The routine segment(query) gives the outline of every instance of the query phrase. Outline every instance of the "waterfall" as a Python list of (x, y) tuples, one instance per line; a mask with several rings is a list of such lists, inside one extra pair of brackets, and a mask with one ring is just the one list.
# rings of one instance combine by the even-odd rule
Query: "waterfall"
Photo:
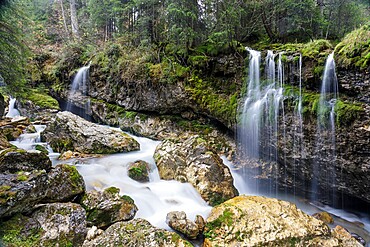
[[(89, 86), (89, 70), (91, 63), (91, 61), (87, 66), (81, 67), (78, 71), (73, 80), (71, 86), (68, 96), (66, 110), (68, 111), (72, 111), (73, 104), (75, 104), (73, 102), (77, 100), (79, 101), (78, 98), (82, 96), (86, 96), (88, 92)], [(90, 107), (88, 99), (84, 104), (83, 108), (88, 111)]]
[[(265, 59), (265, 78), (261, 81), (260, 74), (261, 53), (247, 48), (250, 54), (248, 87), (241, 114), (241, 121), (238, 130), (238, 138), (240, 146), (239, 150), (244, 159), (253, 162), (259, 162), (262, 160), (276, 164), (276, 177), (278, 177), (277, 157), (278, 145), (278, 128), (279, 130), (278, 120), (283, 98), (283, 66), (280, 54), (277, 66), (275, 60), (276, 54), (269, 50)], [(277, 190), (277, 179), (276, 184), (271, 186), (270, 191), (274, 186)], [(275, 78), (278, 77), (278, 82)]]
[[(328, 203), (335, 202), (336, 172), (336, 160), (335, 127), (335, 107), (338, 96), (338, 83), (335, 68), (334, 53), (331, 53), (328, 57), (326, 62), (321, 88), (319, 102), (317, 109), (317, 126), (316, 149), (316, 158), (314, 162), (313, 173), (313, 179), (312, 188), (316, 199), (316, 194), (322, 197), (323, 200), (327, 200)], [(319, 177), (323, 178), (322, 180), (327, 182), (319, 187), (317, 179)], [(322, 192), (318, 189), (321, 188)]]
[(10, 97), (8, 109), (8, 114), (7, 112), (6, 117), (13, 118), (19, 116), (20, 116), (20, 112), (15, 108), (16, 98), (14, 98)]

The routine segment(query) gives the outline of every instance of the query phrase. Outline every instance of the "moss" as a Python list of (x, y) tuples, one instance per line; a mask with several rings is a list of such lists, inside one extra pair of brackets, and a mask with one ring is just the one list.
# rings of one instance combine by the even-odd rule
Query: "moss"
[(144, 178), (148, 176), (147, 169), (147, 167), (145, 165), (141, 164), (140, 165), (133, 167), (129, 168), (128, 172), (128, 176), (133, 179), (139, 181), (140, 181)]
[(53, 109), (61, 110), (60, 109), (59, 104), (57, 100), (47, 94), (46, 89), (39, 87), (40, 88), (27, 90), (24, 94), (21, 95), (22, 98), (25, 99), (32, 101), (34, 104), (42, 108)]
[(134, 204), (134, 201), (130, 196), (126, 195), (122, 195), (121, 198), (131, 204)]
[(42, 145), (37, 144), (35, 147), (36, 150), (40, 151), (40, 152), (45, 154), (48, 155), (48, 153), (49, 153), (47, 149)]
[(357, 68), (369, 70), (370, 66), (370, 25), (365, 25), (360, 28), (353, 31), (345, 36), (345, 37), (335, 48), (335, 53), (338, 66), (348, 68), (358, 67)]
[(65, 164), (61, 165), (63, 166), (64, 173), (68, 173), (69, 178), (69, 182), (70, 180), (72, 186), (74, 187), (73, 190), (77, 189), (79, 190), (81, 189), (81, 185), (85, 183), (84, 182), (83, 178), (79, 173), (76, 167), (72, 165)]
[(339, 126), (347, 126), (353, 123), (354, 120), (359, 118), (362, 113), (364, 113), (364, 109), (362, 105), (358, 103), (351, 103), (340, 100), (339, 99), (336, 103), (335, 107), (336, 119), (336, 124)]
[(216, 237), (217, 236), (217, 232), (221, 227), (225, 225), (229, 227), (234, 223), (234, 215), (232, 211), (230, 209), (226, 208), (220, 216), (216, 219), (214, 221), (210, 221), (206, 223), (204, 234), (205, 237), (208, 238), (212, 239)]
[(104, 190), (104, 193), (111, 194), (109, 195), (114, 195), (119, 194), (120, 190), (119, 188), (115, 187), (111, 186), (113, 187), (109, 187)]
[(19, 174), (17, 177), (17, 180), (20, 181), (27, 181), (29, 177), (27, 175), (23, 174)]
[(0, 222), (0, 239), (6, 246), (21, 247), (30, 247), (39, 246), (40, 242), (40, 237), (43, 231), (41, 228), (36, 225), (30, 228), (25, 226), (29, 220), (29, 218), (19, 214), (14, 216), (9, 220)]

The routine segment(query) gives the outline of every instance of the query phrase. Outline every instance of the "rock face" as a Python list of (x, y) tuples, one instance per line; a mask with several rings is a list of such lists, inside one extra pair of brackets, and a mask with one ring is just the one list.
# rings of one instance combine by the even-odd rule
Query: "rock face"
[(13, 173), (20, 171), (24, 171), (43, 170), (50, 171), (52, 167), (51, 162), (47, 155), (48, 154), (43, 153), (39, 151), (27, 151), (20, 149), (10, 148), (0, 152), (0, 172), (2, 173), (6, 172)]
[(4, 98), (2, 94), (0, 94), (0, 116), (1, 118), (4, 114), (5, 108), (5, 103)]
[(90, 241), (85, 241), (83, 245), (85, 247), (96, 247), (100, 246), (113, 247), (118, 246), (141, 247), (145, 247), (149, 246), (154, 247), (179, 247), (192, 246), (190, 243), (182, 239), (178, 234), (154, 227), (148, 221), (141, 219), (136, 219), (131, 221), (125, 222), (118, 222), (109, 227), (104, 233), (98, 236), (94, 239)]
[(85, 153), (101, 153), (99, 154), (108, 153), (127, 152), (140, 149), (139, 143), (125, 133), (89, 122), (69, 112), (59, 112), (56, 116), (55, 121), (50, 124), (44, 131), (41, 136), (43, 140), (49, 142), (53, 149), (59, 152), (70, 150)]
[(224, 165), (222, 160), (218, 155), (207, 146), (207, 141), (194, 134), (193, 136), (187, 137), (182, 141), (176, 140), (164, 140), (156, 149), (154, 156), (159, 172), (161, 178), (167, 180), (176, 180), (182, 182), (188, 182), (196, 188), (204, 200), (208, 202), (211, 205), (215, 205), (220, 203), (237, 195), (238, 193), (233, 184), (233, 179), (228, 167)]
[[(329, 227), (323, 222), (307, 215), (297, 208), (294, 204), (280, 200), (254, 196), (238, 196), (214, 208), (208, 218), (204, 234), (205, 236), (204, 247), (219, 246), (344, 246), (358, 246), (356, 241), (350, 238), (346, 240), (331, 232)], [(349, 240), (354, 245), (347, 245)]]
[(105, 228), (111, 225), (116, 222), (121, 221), (125, 221), (133, 219), (138, 209), (137, 208), (132, 199), (128, 196), (119, 196), (119, 189), (114, 187), (110, 187), (101, 192), (99, 191), (90, 191), (85, 194), (81, 201), (81, 205), (86, 209), (87, 213), (87, 220), (89, 225), (92, 226), (94, 225), (100, 228)]
[(166, 221), (167, 224), (173, 229), (185, 235), (187, 238), (192, 239), (196, 239), (201, 232), (198, 230), (202, 227), (198, 227), (198, 225), (192, 221), (188, 219), (185, 212), (174, 211), (167, 214)]

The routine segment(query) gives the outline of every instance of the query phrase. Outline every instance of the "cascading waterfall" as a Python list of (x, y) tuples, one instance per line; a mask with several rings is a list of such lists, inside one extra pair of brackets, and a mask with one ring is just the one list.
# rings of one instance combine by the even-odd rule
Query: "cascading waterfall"
[[(272, 51), (268, 51), (265, 61), (265, 80), (261, 82), (260, 73), (261, 52), (247, 48), (250, 53), (248, 89), (246, 97), (243, 106), (241, 118), (241, 124), (238, 131), (239, 141), (241, 145), (240, 152), (245, 159), (254, 162), (259, 162), (259, 160), (263, 160), (277, 164), (278, 136), (278, 120), (280, 113), (280, 109), (283, 97), (283, 91), (282, 84), (284, 79), (282, 66), (281, 56), (279, 56), (278, 67), (278, 83), (276, 80), (276, 70), (275, 55)], [(277, 190), (277, 184), (269, 186), (271, 191), (274, 186)]]
[[(72, 111), (73, 104), (73, 100), (79, 97), (80, 96), (86, 96), (89, 88), (89, 70), (91, 63), (91, 61), (87, 66), (81, 67), (78, 71), (73, 80), (71, 86), (68, 96), (68, 100), (66, 108), (67, 111)], [(84, 110), (87, 111), (90, 109), (90, 103), (88, 99), (84, 104)]]
[[(336, 182), (336, 160), (335, 127), (335, 107), (338, 96), (338, 83), (335, 69), (334, 52), (328, 56), (325, 67), (321, 88), (319, 103), (317, 110), (317, 126), (316, 149), (316, 157), (313, 169), (313, 179), (312, 186), (313, 192), (319, 192), (319, 196), (320, 196), (329, 203), (335, 203), (335, 194), (334, 190)], [(323, 177), (322, 181), (326, 181), (326, 184), (319, 186), (317, 179), (319, 177)], [(318, 188), (325, 188), (321, 193)], [(316, 200), (316, 193), (314, 193), (314, 199)]]
[(14, 98), (10, 97), (8, 109), (8, 114), (7, 112), (6, 117), (14, 118), (15, 117), (20, 116), (20, 112), (15, 108), (16, 98)]

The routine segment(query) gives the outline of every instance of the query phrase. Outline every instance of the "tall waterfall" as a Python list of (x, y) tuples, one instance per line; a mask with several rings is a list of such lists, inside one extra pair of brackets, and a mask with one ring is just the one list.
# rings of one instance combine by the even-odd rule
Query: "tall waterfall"
[(14, 98), (10, 97), (9, 101), (8, 112), (6, 115), (6, 117), (14, 118), (15, 117), (20, 116), (20, 112), (15, 108), (16, 98)]
[[(326, 200), (329, 202), (336, 202), (334, 190), (336, 183), (336, 162), (335, 119), (335, 107), (338, 96), (338, 83), (335, 69), (334, 52), (328, 56), (325, 66), (324, 74), (323, 76), (319, 101), (317, 109), (317, 126), (316, 149), (316, 154), (317, 154), (313, 169), (313, 179), (312, 188), (314, 192), (320, 192), (322, 199)], [(322, 181), (326, 181), (326, 184), (319, 186), (317, 179), (319, 177), (323, 177)], [(324, 188), (324, 191), (318, 191), (318, 188)], [(332, 190), (328, 187), (334, 188)]]
[[(73, 104), (77, 101), (80, 105), (81, 103), (82, 102), (78, 99), (82, 96), (86, 96), (89, 88), (89, 70), (91, 63), (91, 61), (87, 66), (81, 67), (78, 71), (73, 80), (71, 86), (68, 96), (67, 104), (66, 109), (68, 111), (72, 111)], [(85, 111), (88, 111), (90, 106), (89, 101), (90, 100), (84, 100), (83, 107)]]
[(280, 54), (277, 66), (275, 61), (276, 55), (272, 51), (268, 51), (265, 60), (265, 76), (262, 80), (260, 75), (261, 53), (258, 51), (247, 49), (250, 54), (249, 70), (248, 89), (244, 102), (241, 115), (241, 122), (238, 131), (238, 138), (241, 148), (239, 149), (245, 160), (256, 162), (263, 160), (277, 164), (278, 136), (278, 120), (280, 113), (281, 106), (283, 98), (283, 66)]

